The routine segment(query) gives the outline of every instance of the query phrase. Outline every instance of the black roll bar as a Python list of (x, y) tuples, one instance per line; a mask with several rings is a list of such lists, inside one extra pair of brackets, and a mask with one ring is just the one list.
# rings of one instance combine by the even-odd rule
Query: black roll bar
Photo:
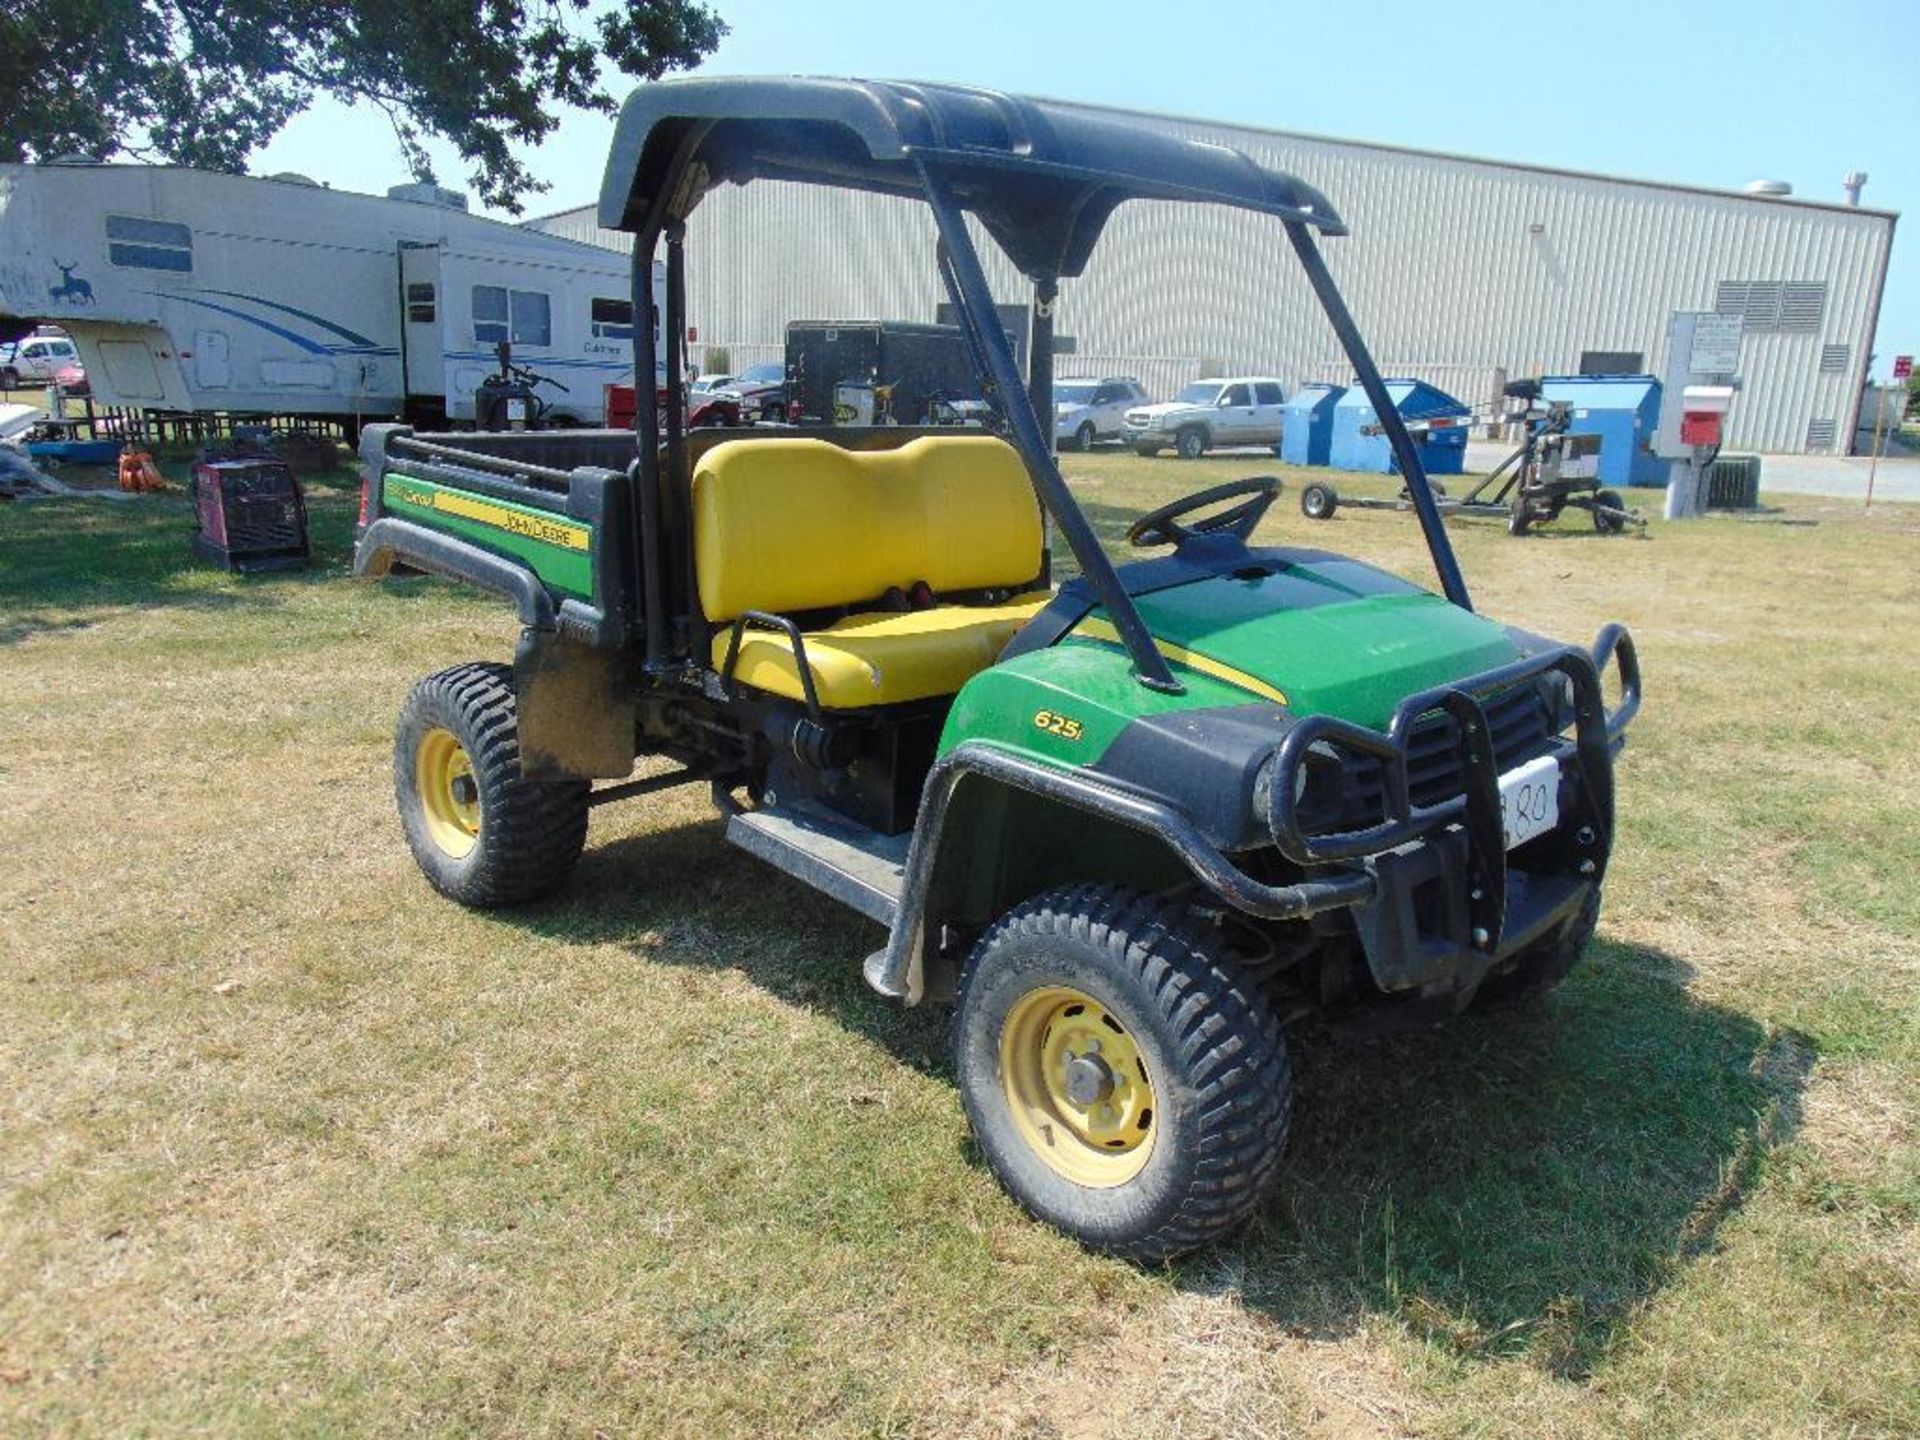
[(1294, 250), (1388, 438), (1420, 522), (1446, 598), (1464, 610), (1472, 611), (1473, 605), (1428, 480), (1403, 419), (1389, 397), (1382, 378), (1307, 226), (1297, 221), (1285, 221), (1285, 228)]
[(1113, 622), (1143, 685), (1168, 693), (1183, 693), (1085, 517), (1067, 489), (1049, 444), (1050, 428), (1043, 430), (997, 318), (990, 291), (960, 209), (944, 176), (922, 161), (917, 167), (944, 246), (945, 264), (941, 267), (958, 317), (993, 380), (1014, 446), (1022, 457), (1043, 508), (1052, 516), (1085, 575)]
[[(663, 663), (666, 631), (661, 570), (659, 445), (660, 435), (657, 392), (653, 381), (657, 359), (652, 277), (653, 258), (659, 232), (649, 229), (635, 235), (631, 286), (634, 333), (635, 426), (637, 453), (634, 470), (637, 492), (631, 509), (633, 550), (641, 569), (643, 614), (637, 617), (643, 627), (646, 665), (655, 669)], [(670, 313), (660, 323), (679, 323)]]

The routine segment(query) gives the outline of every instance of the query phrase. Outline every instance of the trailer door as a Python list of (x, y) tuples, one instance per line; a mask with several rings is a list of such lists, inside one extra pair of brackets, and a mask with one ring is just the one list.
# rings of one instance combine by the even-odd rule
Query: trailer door
[(399, 252), (399, 269), (402, 297), (405, 389), (409, 398), (421, 398), (444, 402), (446, 390), (440, 309), (445, 300), (441, 293), (441, 251), (437, 245), (402, 241)]

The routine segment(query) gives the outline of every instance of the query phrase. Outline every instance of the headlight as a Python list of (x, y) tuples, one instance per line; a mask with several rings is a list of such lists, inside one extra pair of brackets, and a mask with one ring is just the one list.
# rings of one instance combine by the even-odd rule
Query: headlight
[[(1295, 825), (1303, 833), (1336, 829), (1343, 820), (1344, 769), (1339, 753), (1327, 742), (1316, 742), (1310, 746), (1292, 774), (1292, 808)], [(1256, 781), (1258, 802), (1272, 825), (1277, 752), (1263, 764)]]
[(1575, 722), (1576, 715), (1575, 688), (1572, 678), (1563, 671), (1555, 670), (1542, 675), (1538, 681), (1547, 715), (1550, 734), (1559, 735)]

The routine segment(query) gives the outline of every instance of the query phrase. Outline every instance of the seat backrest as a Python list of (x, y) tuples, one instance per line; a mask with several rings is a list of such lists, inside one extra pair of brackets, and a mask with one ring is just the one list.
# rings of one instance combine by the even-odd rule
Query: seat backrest
[(729, 621), (748, 609), (786, 614), (856, 604), (923, 579), (938, 593), (1025, 585), (1040, 573), (1043, 538), (1039, 510), (1025, 467), (1012, 447), (994, 436), (924, 436), (896, 449), (861, 452), (803, 436), (745, 439), (721, 443), (698, 458), (692, 485), (692, 516), (697, 578), (702, 610), (711, 622)]

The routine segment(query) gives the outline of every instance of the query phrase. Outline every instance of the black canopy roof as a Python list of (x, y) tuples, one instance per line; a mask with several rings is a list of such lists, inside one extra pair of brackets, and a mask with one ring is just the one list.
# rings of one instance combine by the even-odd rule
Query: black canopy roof
[(706, 191), (721, 183), (780, 179), (917, 197), (924, 193), (919, 164), (943, 177), (958, 204), (975, 214), (1008, 256), (1031, 278), (1078, 276), (1109, 217), (1122, 201), (1139, 198), (1224, 204), (1301, 222), (1332, 235), (1346, 230), (1325, 196), (1294, 176), (1262, 167), (1241, 151), (1054, 102), (950, 85), (815, 78), (697, 78), (650, 83), (635, 90), (621, 111), (602, 188), (598, 215), (602, 226), (645, 234), (689, 215)]

